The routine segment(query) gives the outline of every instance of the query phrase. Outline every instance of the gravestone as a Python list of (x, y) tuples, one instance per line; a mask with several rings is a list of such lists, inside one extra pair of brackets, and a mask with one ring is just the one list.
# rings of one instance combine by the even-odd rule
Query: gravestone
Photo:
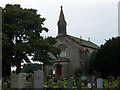
[(92, 88), (92, 86), (90, 82), (88, 82), (87, 87), (88, 88)]
[(87, 80), (87, 76), (83, 75), (82, 74), (81, 79), (82, 81)]
[(18, 88), (25, 88), (26, 86), (26, 81), (27, 83), (26, 78), (26, 74), (24, 73), (19, 73), (18, 78)]
[(62, 78), (58, 83), (58, 88), (64, 88), (64, 80)]
[(53, 83), (53, 79), (51, 77), (48, 81), (48, 84), (49, 88), (53, 88), (54, 84)]
[(43, 88), (44, 80), (44, 75), (43, 71), (39, 70), (37, 71), (35, 71), (34, 74), (34, 88)]
[(97, 88), (103, 88), (103, 79), (101, 78), (97, 78), (96, 82), (97, 80)]
[(11, 77), (11, 88), (18, 88), (18, 75), (14, 74), (12, 74)]
[(81, 88), (81, 80), (78, 78), (76, 83), (77, 87), (77, 88)]
[(69, 78), (67, 81), (67, 88), (72, 88), (72, 78)]

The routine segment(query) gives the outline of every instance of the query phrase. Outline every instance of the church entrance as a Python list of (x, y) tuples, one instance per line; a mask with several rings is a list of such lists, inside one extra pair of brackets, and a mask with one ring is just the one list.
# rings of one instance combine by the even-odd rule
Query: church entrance
[(61, 64), (57, 64), (55, 65), (56, 71), (55, 75), (59, 78), (60, 76), (61, 78), (62, 72), (62, 65)]

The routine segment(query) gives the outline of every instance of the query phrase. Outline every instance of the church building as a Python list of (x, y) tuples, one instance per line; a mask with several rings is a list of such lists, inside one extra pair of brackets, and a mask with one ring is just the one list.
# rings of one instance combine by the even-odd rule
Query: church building
[(75, 75), (74, 74), (76, 70), (80, 70), (83, 73), (87, 73), (89, 70), (89, 57), (91, 53), (99, 48), (98, 46), (89, 40), (85, 40), (81, 38), (83, 37), (77, 38), (79, 37), (72, 36), (67, 34), (67, 28), (66, 30), (67, 23), (65, 19), (62, 7), (61, 5), (61, 9), (59, 19), (57, 24), (58, 26), (58, 35), (56, 37), (57, 41), (56, 46), (60, 48), (61, 50), (61, 52), (59, 56), (52, 61), (53, 63), (54, 64), (50, 66), (46, 66), (45, 71), (45, 75), (52, 74), (50, 73), (55, 74), (56, 77), (66, 77), (71, 75)]

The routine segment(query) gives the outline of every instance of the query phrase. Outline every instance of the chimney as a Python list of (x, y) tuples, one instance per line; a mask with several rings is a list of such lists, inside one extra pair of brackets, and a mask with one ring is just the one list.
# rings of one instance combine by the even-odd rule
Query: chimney
[(88, 38), (88, 41), (90, 41), (90, 38)]
[(80, 39), (82, 39), (82, 36), (80, 36)]

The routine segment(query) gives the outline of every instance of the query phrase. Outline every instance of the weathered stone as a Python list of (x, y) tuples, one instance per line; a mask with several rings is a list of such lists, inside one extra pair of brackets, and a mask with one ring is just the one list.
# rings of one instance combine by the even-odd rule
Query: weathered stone
[(83, 75), (82, 74), (81, 79), (82, 81), (87, 80), (87, 76)]
[(87, 84), (87, 88), (92, 88), (92, 86), (90, 82)]
[(58, 88), (64, 88), (64, 80), (62, 78), (58, 83)]
[(72, 86), (72, 78), (69, 78), (67, 82), (67, 86), (68, 88), (72, 88), (73, 84)]
[(97, 80), (97, 88), (103, 88), (103, 79), (101, 78), (97, 78), (96, 82)]
[(54, 84), (53, 83), (53, 79), (52, 78), (48, 80), (48, 84), (49, 88), (53, 88)]
[(79, 79), (77, 79), (77, 83), (75, 84), (77, 84), (77, 88), (81, 88), (81, 80)]
[(34, 88), (43, 88), (44, 80), (44, 75), (43, 71), (39, 70), (37, 71), (35, 71), (34, 74)]
[(27, 83), (26, 78), (26, 74), (24, 73), (20, 73), (18, 77), (18, 88), (22, 88), (26, 87), (26, 81)]
[(12, 74), (11, 77), (11, 88), (18, 88), (18, 75), (14, 74)]

